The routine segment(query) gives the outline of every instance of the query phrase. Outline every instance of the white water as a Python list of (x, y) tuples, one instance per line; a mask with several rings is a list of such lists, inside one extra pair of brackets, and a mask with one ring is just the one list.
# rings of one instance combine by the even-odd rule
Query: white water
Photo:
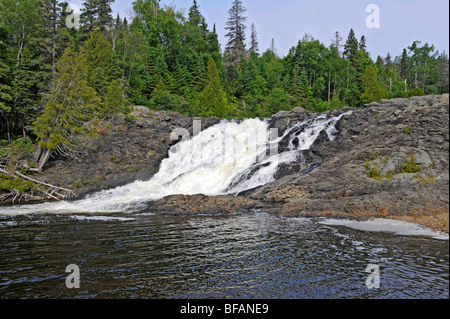
[(344, 226), (355, 229), (364, 231), (383, 232), (393, 233), (398, 235), (417, 236), (425, 236), (437, 239), (445, 240), (449, 240), (448, 234), (438, 232), (428, 228), (423, 227), (417, 224), (404, 221), (388, 219), (377, 219), (379, 218), (366, 221), (339, 220), (333, 219), (326, 219), (318, 223), (331, 226)]
[[(191, 195), (195, 194), (216, 195), (228, 193), (233, 194), (265, 184), (274, 180), (274, 176), (280, 164), (296, 161), (300, 151), (309, 149), (322, 131), (326, 132), (330, 140), (334, 140), (336, 132), (335, 123), (348, 112), (336, 117), (328, 119), (325, 114), (321, 115), (314, 119), (308, 119), (287, 129), (281, 137), (269, 130), (267, 121), (256, 119), (248, 119), (241, 122), (229, 121), (224, 121), (201, 132), (189, 140), (178, 143), (169, 152), (169, 157), (162, 161), (159, 171), (150, 181), (137, 181), (127, 185), (110, 190), (98, 192), (80, 200), (74, 201), (51, 202), (42, 204), (1, 207), (0, 214), (13, 215), (36, 213), (98, 213), (131, 212), (144, 207), (145, 202), (159, 199), (172, 194), (182, 194)], [(284, 153), (277, 153), (278, 142), (285, 138), (290, 138), (288, 148)], [(298, 143), (292, 142), (298, 137)], [(297, 131), (301, 133), (290, 134)]]

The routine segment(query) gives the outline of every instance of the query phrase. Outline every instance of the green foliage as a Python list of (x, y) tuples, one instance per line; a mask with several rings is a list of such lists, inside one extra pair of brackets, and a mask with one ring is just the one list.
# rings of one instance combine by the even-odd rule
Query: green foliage
[(52, 150), (75, 151), (86, 147), (86, 136), (95, 134), (92, 119), (96, 117), (97, 111), (101, 105), (101, 101), (93, 88), (88, 85), (88, 77), (87, 60), (83, 49), (77, 55), (68, 47), (58, 64), (58, 70), (59, 74), (55, 81), (54, 87), (45, 106), (44, 113), (38, 118), (34, 124), (34, 129), (41, 147)]
[[(96, 119), (118, 111), (127, 114), (127, 106), (134, 104), (146, 106), (153, 109), (175, 111), (194, 116), (245, 117), (268, 117), (277, 112), (299, 106), (318, 112), (345, 106), (360, 107), (365, 103), (382, 99), (448, 92), (448, 56), (444, 53), (439, 54), (432, 45), (415, 41), (396, 56), (377, 57), (375, 64), (367, 51), (366, 36), (357, 34), (351, 28), (345, 43), (336, 31), (333, 44), (328, 47), (310, 35), (304, 35), (285, 57), (280, 57), (271, 49), (258, 51), (257, 26), (251, 25), (250, 50), (246, 49), (246, 11), (243, 0), (232, 0), (225, 29), (227, 40), (222, 51), (215, 24), (209, 27), (196, 0), (188, 10), (179, 10), (173, 5), (164, 5), (158, 0), (137, 0), (133, 2), (133, 21), (111, 17), (111, 0), (88, 0), (83, 2), (80, 30), (66, 28), (67, 4), (59, 0), (0, 0), (0, 139), (11, 141), (29, 135), (44, 147), (70, 149), (81, 147), (92, 132), (91, 128)], [(66, 47), (71, 49), (70, 58), (66, 53)], [(126, 117), (129, 124), (133, 121), (130, 115)]]
[(126, 99), (124, 95), (124, 88), (121, 82), (117, 80), (113, 80), (108, 87), (103, 106), (99, 112), (100, 116), (104, 116), (108, 114), (120, 113), (125, 112)]
[(3, 146), (0, 143), (0, 158), (7, 158), (15, 160), (23, 159), (31, 156), (34, 151), (34, 146), (31, 138), (27, 136), (28, 137), (16, 139), (9, 144), (6, 140)]
[(388, 98), (388, 92), (379, 82), (377, 78), (377, 74), (375, 70), (372, 66), (368, 66), (363, 76), (363, 80), (364, 92), (362, 95), (362, 99), (364, 103), (377, 102), (383, 99)]
[(403, 165), (402, 173), (417, 173), (422, 171), (422, 167), (418, 165), (415, 161), (416, 159), (414, 155), (413, 154), (409, 154), (408, 156), (409, 162), (404, 164)]
[(31, 181), (21, 179), (13, 177), (0, 173), (0, 192), (3, 191), (15, 190), (21, 194), (25, 193), (29, 191), (36, 190), (38, 189), (36, 185)]
[[(384, 176), (379, 172), (377, 167), (374, 164), (367, 174), (368, 177), (378, 180), (386, 179), (390, 179), (393, 178), (394, 174), (395, 175), (397, 174), (390, 170)], [(367, 163), (366, 161), (365, 168), (367, 168), (368, 162)]]
[(217, 67), (212, 57), (210, 57), (208, 61), (207, 71), (208, 77), (206, 86), (199, 96), (199, 108), (198, 115), (203, 116), (207, 116), (226, 117), (227, 113), (227, 100), (222, 88)]
[(406, 134), (410, 135), (412, 132), (412, 126), (411, 125), (409, 126), (404, 130), (404, 134)]
[(368, 177), (376, 179), (382, 179), (382, 177), (376, 166), (374, 164), (370, 170), (367, 175), (368, 175)]
[(407, 97), (410, 98), (408, 97), (419, 96), (423, 96), (425, 95), (422, 89), (418, 87), (417, 87), (413, 89), (411, 89), (411, 90), (407, 92)]

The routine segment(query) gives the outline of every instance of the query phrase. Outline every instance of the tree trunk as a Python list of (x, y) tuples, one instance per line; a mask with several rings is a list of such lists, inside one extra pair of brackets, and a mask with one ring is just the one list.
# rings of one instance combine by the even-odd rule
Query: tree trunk
[(415, 88), (419, 87), (418, 86), (418, 72), (416, 67), (415, 72)]
[(41, 171), (43, 167), (44, 167), (48, 160), (51, 154), (51, 150), (50, 149), (46, 149), (44, 153), (42, 155), (40, 159), (38, 167), (38, 171)]
[(330, 65), (329, 67), (328, 86), (328, 102), (330, 102), (330, 92), (331, 80), (330, 69)]
[(42, 150), (42, 149), (39, 145), (38, 148), (36, 151), (33, 159), (34, 163), (38, 163), (40, 156), (41, 158)]
[(9, 122), (6, 118), (7, 137), (9, 143), (11, 143), (11, 138), (10, 127)]

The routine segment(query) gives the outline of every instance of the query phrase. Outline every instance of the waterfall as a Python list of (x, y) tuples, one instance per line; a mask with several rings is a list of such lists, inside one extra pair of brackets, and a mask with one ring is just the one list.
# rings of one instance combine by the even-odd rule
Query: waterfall
[[(238, 121), (223, 121), (201, 132), (189, 139), (178, 143), (169, 150), (169, 156), (161, 162), (159, 171), (149, 181), (136, 181), (124, 186), (91, 194), (80, 200), (72, 201), (51, 202), (39, 204), (1, 207), (0, 214), (55, 213), (96, 213), (131, 212), (144, 208), (146, 202), (159, 199), (172, 194), (184, 194), (188, 195), (201, 194), (210, 195), (233, 194), (267, 184), (275, 179), (275, 175), (280, 165), (296, 161), (303, 150), (309, 149), (321, 134), (326, 134), (329, 140), (335, 139), (337, 132), (335, 125), (348, 112), (336, 117), (330, 118), (325, 114), (297, 123), (286, 129), (282, 136), (278, 136), (277, 131), (269, 128), (269, 120), (249, 119)], [(278, 143), (288, 140), (287, 146), (282, 152), (278, 152)]]

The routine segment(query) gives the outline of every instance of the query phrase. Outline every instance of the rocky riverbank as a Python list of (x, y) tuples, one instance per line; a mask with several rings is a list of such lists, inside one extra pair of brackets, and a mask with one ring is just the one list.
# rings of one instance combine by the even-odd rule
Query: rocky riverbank
[[(363, 219), (374, 217), (391, 218), (412, 221), (437, 230), (449, 233), (449, 94), (440, 96), (433, 95), (406, 99), (392, 99), (366, 105), (360, 109), (347, 108), (329, 111), (329, 115), (336, 116), (352, 110), (352, 115), (344, 115), (338, 124), (339, 135), (333, 142), (321, 136), (310, 150), (303, 154), (304, 162), (296, 162), (279, 168), (275, 181), (235, 196), (196, 196), (174, 195), (149, 204), (149, 209), (167, 215), (231, 214), (258, 208), (282, 216), (329, 217)], [(192, 135), (194, 119), (176, 113), (166, 112), (152, 112), (145, 108), (136, 107), (132, 113), (135, 120), (127, 125), (123, 117), (114, 118), (99, 128), (100, 136), (95, 143), (96, 147), (78, 161), (53, 160), (37, 178), (62, 187), (73, 189), (80, 197), (92, 192), (124, 185), (135, 180), (148, 180), (156, 173), (162, 160), (167, 157), (169, 148), (177, 142), (170, 139), (170, 133), (178, 128), (187, 129)], [(301, 108), (296, 108), (290, 111), (279, 112), (270, 119), (270, 126), (278, 129), (280, 135), (288, 126), (315, 115)], [(218, 118), (202, 119), (202, 129), (218, 123)], [(279, 147), (281, 152), (286, 146), (286, 141), (281, 141)]]

